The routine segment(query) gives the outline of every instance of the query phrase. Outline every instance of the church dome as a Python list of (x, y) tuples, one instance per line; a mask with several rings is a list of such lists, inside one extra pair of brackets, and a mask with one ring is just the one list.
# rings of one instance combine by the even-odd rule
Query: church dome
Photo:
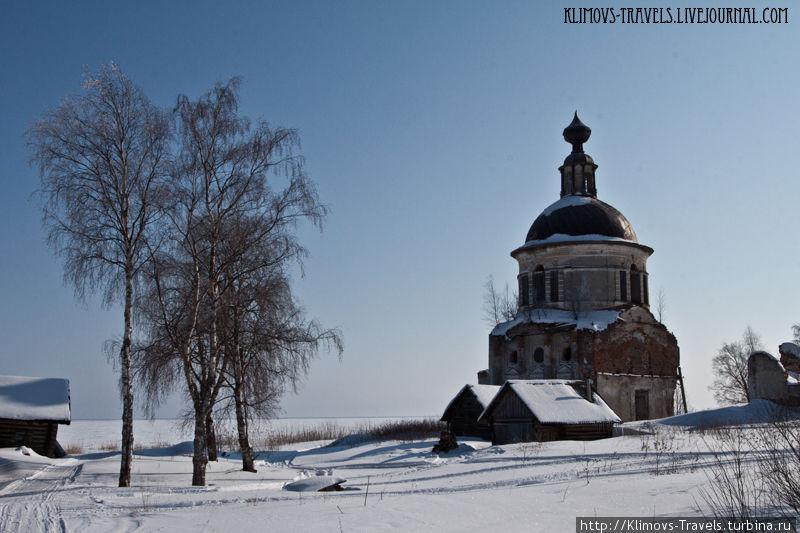
[(638, 243), (634, 230), (628, 220), (616, 209), (608, 204), (590, 196), (569, 195), (563, 197), (545, 209), (535, 220), (527, 233), (526, 242), (544, 240), (556, 235), (579, 236), (599, 236), (617, 238)]
[(545, 241), (552, 242), (563, 240), (571, 241), (619, 239), (639, 244), (634, 231), (628, 220), (615, 208), (597, 199), (597, 190), (595, 180), (595, 172), (598, 167), (590, 156), (584, 152), (583, 145), (590, 138), (591, 129), (580, 121), (576, 111), (572, 123), (563, 130), (564, 140), (572, 145), (572, 151), (559, 169), (561, 180), (561, 198), (549, 206), (535, 219), (526, 236), (526, 243)]

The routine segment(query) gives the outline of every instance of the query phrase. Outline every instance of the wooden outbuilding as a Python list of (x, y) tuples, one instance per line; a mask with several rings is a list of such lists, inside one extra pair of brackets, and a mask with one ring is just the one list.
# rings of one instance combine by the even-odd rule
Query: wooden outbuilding
[(440, 420), (448, 424), (448, 430), (456, 436), (469, 436), (478, 437), (490, 441), (492, 437), (492, 427), (488, 424), (478, 424), (478, 418), (489, 404), (501, 387), (497, 385), (480, 385), (468, 384), (463, 387), (447, 406)]
[(0, 376), (0, 447), (10, 447), (27, 446), (40, 455), (52, 457), (56, 455), (57, 447), (57, 433), (59, 424), (70, 424), (71, 419), (69, 383), (68, 379), (7, 376)]
[(491, 425), (493, 432), (492, 444), (506, 444), (518, 442), (563, 440), (589, 440), (612, 437), (613, 423), (619, 423), (620, 419), (597, 394), (590, 391), (587, 395), (585, 382), (566, 380), (509, 380), (501, 388), (479, 418), (477, 422)]

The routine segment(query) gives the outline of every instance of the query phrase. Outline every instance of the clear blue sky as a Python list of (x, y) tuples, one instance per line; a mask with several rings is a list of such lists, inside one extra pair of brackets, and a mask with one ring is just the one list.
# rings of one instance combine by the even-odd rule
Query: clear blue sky
[[(666, 296), (666, 324), (678, 337), (690, 404), (700, 408), (714, 405), (706, 387), (711, 378), (711, 358), (723, 341), (736, 339), (751, 324), (773, 353), (800, 318), (798, 168), (799, 7), (789, 1), (788, 25), (680, 25), (564, 24), (563, 4), (540, 2), (308, 2), (14, 2), (0, 0), (0, 154), (2, 189), (0, 196), (0, 373), (70, 378), (74, 418), (117, 417), (120, 411), (115, 375), (101, 348), (104, 340), (121, 334), (122, 318), (118, 309), (103, 310), (95, 299), (80, 304), (62, 283), (61, 265), (44, 243), (38, 203), (30, 194), (39, 184), (22, 135), (31, 122), (65, 95), (80, 90), (82, 72), (113, 59), (161, 106), (172, 106), (179, 92), (195, 97), (221, 79), (243, 76), (242, 112), (300, 130), (308, 169), (331, 212), (324, 233), (304, 227), (300, 234), (312, 254), (295, 286), (310, 314), (344, 331), (345, 357), (320, 356), (300, 393), (283, 401), (288, 416), (439, 415), (452, 395), (486, 366), (489, 327), (482, 319), (483, 285), (488, 275), (515, 284), (516, 265), (509, 252), (521, 244), (536, 215), (559, 196), (558, 166), (570, 149), (560, 136), (576, 109), (594, 133), (585, 148), (598, 164), (598, 196), (627, 215), (641, 242), (656, 249), (649, 263), (651, 300), (661, 288)], [(636, 6), (667, 7), (666, 3), (636, 2)], [(175, 401), (159, 415), (175, 415)]]

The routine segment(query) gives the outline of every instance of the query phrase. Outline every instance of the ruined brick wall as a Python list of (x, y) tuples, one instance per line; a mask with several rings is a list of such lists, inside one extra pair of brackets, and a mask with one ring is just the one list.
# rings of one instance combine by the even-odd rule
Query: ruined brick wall
[(592, 368), (588, 368), (589, 377), (598, 372), (621, 374), (669, 376), (676, 376), (680, 358), (677, 340), (664, 326), (656, 321), (649, 312), (641, 308), (634, 307), (621, 313), (619, 320), (600, 333), (587, 330), (580, 331), (578, 337), (578, 351), (581, 355), (581, 361), (585, 357)]
[(603, 392), (598, 386), (597, 390), (624, 421), (635, 420), (635, 391), (640, 390), (640, 405), (644, 400), (645, 390), (648, 404), (648, 418), (659, 418), (672, 415), (674, 410), (674, 393), (680, 356), (677, 341), (667, 328), (656, 321), (648, 310), (635, 306), (622, 311), (619, 319), (602, 331), (584, 329), (578, 330), (573, 326), (533, 323), (521, 324), (503, 336), (489, 336), (489, 355), (488, 384), (501, 385), (508, 379), (593, 379), (597, 383), (599, 374), (637, 376), (643, 376), (647, 380), (639, 382), (632, 378), (605, 378)]
[(800, 386), (795, 379), (788, 379), (786, 370), (778, 359), (766, 352), (754, 352), (748, 359), (748, 392), (750, 399), (766, 399), (782, 405), (793, 406), (800, 406)]
[(786, 342), (779, 345), (780, 361), (785, 370), (796, 374), (800, 374), (800, 348), (797, 344), (790, 342)]

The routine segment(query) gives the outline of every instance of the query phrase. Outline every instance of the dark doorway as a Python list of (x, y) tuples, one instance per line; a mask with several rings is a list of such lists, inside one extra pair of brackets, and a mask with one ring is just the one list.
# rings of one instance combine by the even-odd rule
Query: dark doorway
[(635, 390), (635, 420), (647, 420), (650, 418), (649, 409), (649, 390)]

